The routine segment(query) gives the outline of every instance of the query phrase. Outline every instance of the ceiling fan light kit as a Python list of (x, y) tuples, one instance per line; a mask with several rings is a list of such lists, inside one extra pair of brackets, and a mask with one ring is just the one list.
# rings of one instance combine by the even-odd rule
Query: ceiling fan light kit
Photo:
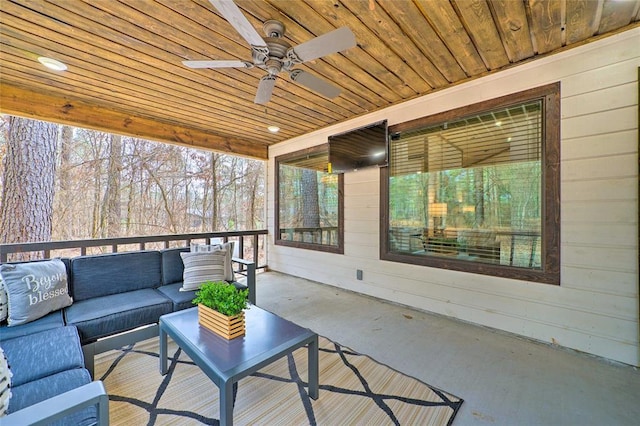
[(259, 82), (254, 102), (263, 105), (269, 102), (272, 96), (278, 74), (283, 71), (288, 72), (291, 80), (319, 94), (332, 99), (339, 96), (341, 89), (323, 79), (300, 69), (293, 69), (295, 65), (348, 49), (356, 46), (355, 36), (349, 28), (342, 27), (293, 47), (283, 38), (285, 31), (284, 24), (276, 20), (268, 20), (264, 22), (263, 27), (266, 37), (262, 38), (237, 6), (232, 0), (209, 0), (211, 3), (245, 40), (251, 46), (252, 62), (237, 60), (225, 60), (183, 61), (183, 65), (193, 69), (206, 68), (251, 68), (255, 66), (264, 70), (268, 73)]

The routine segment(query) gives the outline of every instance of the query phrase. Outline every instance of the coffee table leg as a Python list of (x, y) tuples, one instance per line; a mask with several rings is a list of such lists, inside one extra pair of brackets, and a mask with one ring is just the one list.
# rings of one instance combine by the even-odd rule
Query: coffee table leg
[(234, 384), (230, 381), (221, 383), (223, 384), (220, 387), (220, 426), (231, 426), (233, 423), (233, 416), (234, 394)]
[(309, 381), (308, 389), (308, 393), (311, 398), (317, 399), (319, 395), (319, 359), (318, 336), (316, 335), (313, 340), (309, 343), (308, 348), (308, 383)]
[(160, 374), (165, 375), (168, 369), (167, 364), (167, 335), (165, 331), (160, 327), (159, 334), (159, 358)]

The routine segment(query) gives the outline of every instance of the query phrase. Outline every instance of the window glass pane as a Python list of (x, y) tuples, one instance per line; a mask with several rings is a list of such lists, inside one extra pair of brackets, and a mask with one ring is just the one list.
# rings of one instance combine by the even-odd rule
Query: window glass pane
[(276, 204), (278, 213), (277, 222), (278, 231), (275, 243), (303, 248), (308, 248), (338, 252), (342, 251), (341, 234), (341, 180), (340, 175), (326, 173), (328, 155), (326, 149), (316, 149), (298, 154), (294, 153), (276, 160), (278, 174), (277, 179), (278, 199)]
[(389, 201), (389, 252), (420, 256), (428, 256), (537, 269), (541, 269), (542, 187), (542, 100), (536, 100), (522, 104), (499, 109), (417, 130), (402, 133), (390, 143)]

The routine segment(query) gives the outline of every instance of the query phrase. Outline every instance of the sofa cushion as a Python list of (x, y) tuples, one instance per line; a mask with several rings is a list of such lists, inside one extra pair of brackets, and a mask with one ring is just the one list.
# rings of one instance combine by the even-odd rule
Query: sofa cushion
[(165, 249), (160, 251), (162, 260), (162, 285), (166, 285), (184, 281), (183, 278), (184, 265), (180, 253), (189, 252), (189, 248), (184, 247), (182, 248), (175, 248)]
[(10, 339), (60, 327), (64, 326), (63, 312), (62, 310), (58, 310), (32, 322), (16, 326), (9, 327), (5, 325), (0, 326), (0, 342)]
[(83, 300), (75, 303), (64, 311), (66, 323), (77, 326), (83, 344), (92, 342), (100, 338), (158, 322), (160, 315), (172, 312), (172, 302), (155, 289), (142, 289)]
[(229, 283), (233, 285), (239, 290), (244, 290), (248, 289), (248, 286), (244, 284), (237, 281), (233, 281), (233, 282)]
[(65, 326), (1, 342), (13, 374), (12, 383), (14, 388), (23, 384), (70, 369), (84, 367), (84, 359), (76, 327)]
[(20, 325), (42, 317), (49, 313), (72, 304), (72, 300), (69, 294), (67, 271), (65, 264), (59, 259), (52, 259), (47, 261), (6, 264), (0, 265), (0, 273), (2, 277), (4, 287), (7, 293), (9, 306), (8, 319), (9, 326)]
[[(13, 395), (11, 401), (9, 412), (12, 413), (73, 389), (91, 382), (91, 378), (89, 372), (83, 368), (76, 368), (64, 371), (12, 388)], [(63, 425), (86, 426), (97, 424), (97, 414), (95, 405), (69, 415), (58, 421), (48, 425)]]
[(193, 307), (195, 306), (191, 302), (195, 297), (196, 290), (189, 291), (185, 291), (181, 290), (182, 282), (172, 284), (160, 286), (157, 290), (172, 301), (173, 305), (173, 311), (176, 311)]
[(158, 287), (161, 283), (161, 257), (159, 251), (141, 251), (139, 252), (115, 253), (102, 255), (82, 256), (73, 258), (71, 262), (73, 284), (72, 289), (72, 295), (75, 302), (141, 289)]
[[(182, 282), (162, 286), (157, 289), (159, 291), (173, 302), (173, 310), (176, 311), (189, 308), (194, 307), (192, 300), (195, 298), (197, 290), (189, 291), (181, 291)], [(231, 283), (239, 290), (244, 290), (248, 288), (246, 285), (235, 281)]]
[(223, 250), (210, 252), (198, 252), (180, 253), (184, 264), (183, 283), (181, 291), (190, 291), (199, 289), (204, 282), (211, 281), (225, 281), (224, 264), (228, 253)]

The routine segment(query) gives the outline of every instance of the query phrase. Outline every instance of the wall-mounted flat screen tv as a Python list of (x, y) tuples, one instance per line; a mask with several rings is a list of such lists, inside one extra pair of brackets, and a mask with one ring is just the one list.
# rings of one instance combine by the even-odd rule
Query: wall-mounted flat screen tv
[(329, 136), (329, 162), (328, 171), (331, 173), (342, 173), (356, 170), (372, 166), (386, 166), (388, 154), (388, 131), (387, 120), (383, 120), (363, 127), (335, 135)]

